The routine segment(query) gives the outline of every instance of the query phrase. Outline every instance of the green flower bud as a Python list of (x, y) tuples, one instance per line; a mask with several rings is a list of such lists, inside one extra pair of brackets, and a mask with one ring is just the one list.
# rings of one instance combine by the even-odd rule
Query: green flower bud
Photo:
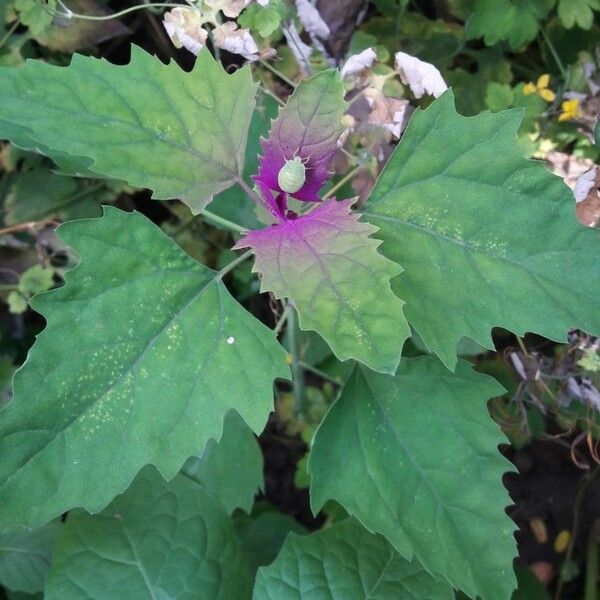
[(292, 194), (301, 189), (306, 180), (306, 169), (300, 157), (296, 157), (291, 160), (286, 161), (285, 165), (280, 169), (278, 176), (278, 184), (282, 191)]

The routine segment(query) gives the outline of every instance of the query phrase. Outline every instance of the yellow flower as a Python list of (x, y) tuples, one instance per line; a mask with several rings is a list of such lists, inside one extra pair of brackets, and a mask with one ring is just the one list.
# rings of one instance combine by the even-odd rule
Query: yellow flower
[(579, 99), (573, 99), (564, 101), (561, 106), (562, 112), (558, 117), (558, 121), (562, 122), (564, 121), (576, 119), (581, 115), (580, 107), (580, 103)]
[(538, 79), (536, 84), (529, 82), (523, 88), (523, 93), (526, 95), (537, 94), (547, 102), (551, 102), (555, 99), (555, 95), (553, 91), (549, 89), (550, 77), (548, 74), (543, 74)]

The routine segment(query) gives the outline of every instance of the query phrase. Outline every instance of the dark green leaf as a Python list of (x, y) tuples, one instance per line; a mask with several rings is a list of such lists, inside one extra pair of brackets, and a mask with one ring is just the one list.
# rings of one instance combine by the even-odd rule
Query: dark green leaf
[(464, 118), (455, 111), (452, 94), (448, 92), (424, 111), (417, 111), (371, 194), (364, 211), (367, 220), (381, 228), (375, 235), (383, 240), (381, 252), (405, 270), (393, 283), (395, 292), (405, 301), (405, 315), (427, 346), (450, 368), (456, 363), (456, 344), (464, 336), (487, 348), (493, 348), (490, 332), (495, 325), (519, 334), (529, 331), (563, 342), (569, 328), (580, 328), (591, 333), (600, 333), (600, 311), (596, 310), (600, 291), (600, 241), (597, 231), (582, 226), (577, 219), (571, 190), (559, 178), (549, 173), (541, 163), (525, 160), (514, 138), (521, 121), (521, 112), (484, 113), (472, 118)]
[(311, 505), (316, 512), (330, 499), (337, 501), (368, 529), (385, 535), (402, 555), (411, 560), (414, 555), (431, 574), (445, 577), (456, 588), (464, 590), (472, 597), (508, 599), (515, 587), (511, 564), (515, 553), (514, 526), (505, 513), (509, 498), (500, 481), (509, 464), (499, 453), (497, 447), (504, 438), (489, 416), (485, 401), (504, 390), (493, 379), (475, 372), (463, 360), (458, 363), (456, 373), (448, 372), (440, 362), (431, 357), (404, 360), (395, 376), (383, 376), (358, 367), (316, 432), (309, 460), (311, 483)]
[(272, 379), (288, 375), (284, 353), (273, 333), (243, 309), (228, 292), (217, 273), (193, 261), (144, 216), (106, 207), (104, 218), (71, 222), (59, 228), (60, 235), (82, 257), (78, 267), (66, 275), (66, 286), (34, 298), (31, 305), (45, 316), (48, 323), (14, 380), (14, 398), (3, 411), (0, 426), (0, 526), (40, 524), (75, 506), (97, 513), (129, 485), (135, 474), (146, 464), (155, 464), (167, 479), (174, 476), (187, 458), (203, 450), (210, 438), (220, 438), (225, 414), (234, 407), (255, 432), (260, 432), (272, 407)]
[(245, 557), (226, 512), (213, 496), (195, 483), (179, 475), (168, 484), (153, 468), (146, 468), (136, 479), (128, 491), (113, 501), (102, 513), (93, 516), (79, 510), (70, 513), (54, 555), (44, 600), (115, 600), (119, 598), (130, 600), (168, 599), (191, 600), (214, 598), (245, 600), (250, 598), (251, 584)]
[(422, 600), (450, 600), (454, 597), (450, 586), (434, 579), (417, 563), (404, 560), (382, 536), (370, 533), (350, 518), (342, 522), (307, 536), (289, 535), (275, 562), (258, 570), (253, 600)]

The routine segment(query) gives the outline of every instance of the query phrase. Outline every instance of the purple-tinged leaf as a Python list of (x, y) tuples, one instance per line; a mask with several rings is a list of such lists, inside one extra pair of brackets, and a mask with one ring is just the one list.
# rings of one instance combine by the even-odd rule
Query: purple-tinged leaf
[(341, 120), (346, 104), (343, 99), (344, 88), (337, 70), (329, 70), (320, 73), (300, 83), (284, 107), (280, 109), (277, 119), (273, 121), (269, 137), (261, 140), (264, 152), (261, 158), (258, 174), (254, 178), (271, 212), (279, 218), (283, 218), (281, 208), (274, 197), (286, 191), (281, 188), (278, 178), (280, 172), (287, 162), (299, 157), (305, 167), (305, 179), (302, 186), (290, 195), (299, 200), (316, 202), (320, 201), (319, 191), (330, 174), (328, 168), (336, 147), (337, 141), (343, 129)]
[(399, 362), (403, 343), (409, 332), (402, 310), (402, 302), (391, 291), (390, 279), (401, 272), (400, 267), (377, 253), (378, 241), (369, 237), (377, 228), (359, 221), (359, 215), (350, 210), (353, 200), (339, 201), (331, 200), (320, 205), (311, 212), (296, 219), (289, 219), (265, 229), (250, 232), (237, 244), (236, 249), (249, 247), (254, 250), (256, 258), (254, 269), (262, 274), (261, 291), (271, 291), (279, 298), (290, 298), (298, 309), (300, 327), (305, 330), (315, 330), (328, 342), (336, 356), (341, 360), (352, 358), (359, 360), (375, 370), (387, 373), (394, 373)]

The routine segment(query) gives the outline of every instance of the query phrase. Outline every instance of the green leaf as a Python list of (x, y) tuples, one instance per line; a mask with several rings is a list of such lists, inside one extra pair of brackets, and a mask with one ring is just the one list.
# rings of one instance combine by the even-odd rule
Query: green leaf
[(364, 211), (365, 219), (381, 228), (375, 236), (384, 240), (380, 252), (403, 267), (404, 271), (393, 283), (394, 291), (406, 302), (405, 315), (428, 346), (450, 369), (456, 362), (456, 346), (460, 337), (467, 337), (485, 347), (494, 348), (489, 330), (496, 325), (519, 334), (530, 331), (558, 341), (565, 341), (568, 328), (580, 328), (591, 333), (600, 333), (600, 311), (596, 310), (600, 289), (600, 242), (597, 231), (582, 226), (576, 219), (572, 193), (560, 179), (549, 173), (541, 163), (523, 159), (515, 138), (522, 112), (512, 111), (466, 118), (456, 113), (451, 92), (445, 94), (424, 111), (418, 110), (372, 192)]
[(379, 241), (368, 237), (377, 230), (370, 225), (359, 221), (359, 215), (351, 211), (352, 200), (341, 201), (329, 200), (308, 213), (296, 219), (284, 221), (269, 228), (250, 232), (237, 244), (236, 248), (251, 247), (255, 254), (255, 271), (261, 273), (261, 291), (272, 291), (277, 298), (290, 298), (298, 310), (300, 328), (317, 331), (327, 342), (340, 361), (355, 357), (375, 370), (393, 373), (399, 364), (403, 342), (410, 333), (402, 312), (402, 303), (391, 291), (390, 279), (400, 272), (398, 266), (377, 252)]
[(11, 314), (22, 314), (27, 310), (28, 306), (27, 300), (18, 290), (12, 290), (8, 295), (6, 300), (8, 305), (8, 309)]
[(483, 37), (486, 45), (490, 46), (507, 39), (514, 50), (525, 44), (533, 40), (538, 36), (540, 20), (545, 19), (554, 5), (556, 0), (477, 0), (472, 17), (467, 21), (466, 32), (467, 39)]
[(211, 439), (200, 457), (194, 457), (188, 460), (183, 470), (184, 474), (199, 482), (217, 498), (230, 514), (238, 507), (250, 513), (256, 493), (263, 488), (263, 460), (261, 450), (253, 433), (236, 411), (232, 410), (225, 415), (222, 437), (219, 442)]
[(127, 181), (131, 186), (151, 188), (156, 199), (180, 198), (195, 212), (200, 212), (215, 194), (229, 187), (240, 178), (243, 168), (243, 155), (257, 86), (252, 82), (250, 69), (246, 67), (229, 76), (207, 51), (201, 52), (191, 73), (185, 73), (174, 63), (166, 65), (134, 45), (129, 65), (117, 66), (94, 58), (74, 55), (69, 67), (56, 67), (40, 61), (29, 61), (23, 69), (0, 68), (0, 136), (27, 147), (37, 144), (53, 158), (75, 157), (75, 166), (90, 168), (93, 173)]
[(26, 270), (21, 276), (18, 286), (18, 289), (25, 295), (30, 296), (50, 289), (54, 284), (53, 280), (54, 272), (52, 268), (39, 265), (34, 265)]
[(450, 586), (434, 579), (417, 563), (404, 560), (382, 536), (370, 533), (350, 518), (342, 522), (307, 536), (289, 535), (278, 557), (272, 565), (259, 569), (254, 590), (253, 600), (377, 600), (451, 600), (454, 596)]
[(255, 516), (250, 516), (243, 514), (235, 514), (233, 521), (235, 530), (246, 552), (251, 572), (253, 576), (259, 567), (271, 564), (279, 552), (287, 536), (291, 532), (298, 534), (303, 534), (307, 533), (306, 529), (292, 517), (288, 515), (268, 510)]
[(100, 203), (111, 200), (111, 194), (107, 192), (105, 182), (91, 182), (84, 179), (77, 179), (58, 175), (43, 167), (39, 167), (19, 174), (11, 188), (6, 200), (4, 219), (7, 225), (42, 220), (50, 217), (65, 220), (96, 216), (101, 214)]
[(403, 360), (395, 377), (379, 375), (358, 366), (317, 431), (309, 459), (311, 482), (311, 505), (315, 513), (329, 500), (337, 501), (369, 530), (383, 534), (406, 559), (416, 558), (432, 575), (445, 577), (455, 588), (463, 590), (472, 597), (478, 595), (487, 599), (509, 599), (515, 585), (512, 560), (516, 552), (513, 534), (514, 525), (504, 512), (509, 498), (500, 480), (509, 465), (496, 448), (504, 439), (497, 426), (490, 418), (486, 406), (487, 399), (504, 391), (495, 380), (473, 371), (467, 362), (459, 361), (456, 373), (449, 372), (433, 357)]
[(248, 28), (254, 32), (257, 32), (261, 37), (266, 38), (274, 34), (278, 29), (283, 19), (287, 17), (289, 10), (285, 4), (280, 0), (270, 0), (266, 6), (261, 6), (257, 4), (252, 4), (245, 9), (238, 19), (238, 22), (241, 27)]
[[(278, 110), (278, 103), (270, 97), (263, 93), (259, 93), (257, 97), (257, 106), (252, 116), (245, 155), (244, 177), (248, 179), (258, 170), (259, 162), (259, 154), (262, 150), (260, 142), (261, 136), (267, 137), (272, 119), (276, 118)], [(263, 228), (265, 224), (258, 220), (256, 214), (257, 204), (249, 198), (237, 187), (233, 187), (226, 190), (217, 195), (208, 207), (209, 211), (250, 230)]]
[(195, 600), (200, 598), (249, 599), (251, 592), (251, 584), (246, 560), (227, 513), (211, 494), (195, 483), (179, 475), (167, 484), (154, 469), (146, 468), (136, 479), (126, 493), (116, 499), (100, 514), (92, 516), (80, 510), (70, 513), (54, 555), (44, 600), (114, 600), (121, 597), (130, 600), (166, 599)]
[(514, 99), (514, 93), (512, 87), (508, 84), (504, 84), (495, 82), (491, 82), (487, 85), (485, 102), (488, 108), (495, 112), (505, 110), (513, 105)]
[(75, 506), (97, 513), (129, 485), (136, 473), (146, 464), (155, 464), (167, 479), (174, 476), (187, 458), (202, 450), (210, 438), (219, 439), (227, 411), (234, 407), (254, 431), (260, 432), (272, 407), (272, 379), (288, 375), (284, 352), (271, 332), (247, 312), (230, 296), (218, 274), (186, 256), (162, 231), (139, 213), (128, 213), (106, 206), (104, 218), (66, 223), (58, 231), (66, 243), (71, 244), (82, 259), (78, 266), (66, 275), (66, 286), (34, 298), (32, 306), (44, 315), (48, 323), (14, 380), (14, 398), (2, 412), (0, 422), (0, 525), (38, 525)]
[(571, 29), (576, 25), (586, 30), (592, 27), (594, 20), (594, 11), (600, 11), (600, 0), (559, 0), (558, 9), (558, 15), (561, 22), (567, 29)]
[(0, 533), (0, 583), (8, 589), (32, 594), (43, 590), (46, 577), (50, 567), (52, 552), (61, 529), (61, 523), (56, 520), (36, 530), (24, 530)]
[(53, 21), (53, 14), (57, 8), (56, 0), (15, 0), (14, 7), (19, 15), (20, 22), (24, 25), (28, 27), (32, 35), (36, 36), (43, 32)]

